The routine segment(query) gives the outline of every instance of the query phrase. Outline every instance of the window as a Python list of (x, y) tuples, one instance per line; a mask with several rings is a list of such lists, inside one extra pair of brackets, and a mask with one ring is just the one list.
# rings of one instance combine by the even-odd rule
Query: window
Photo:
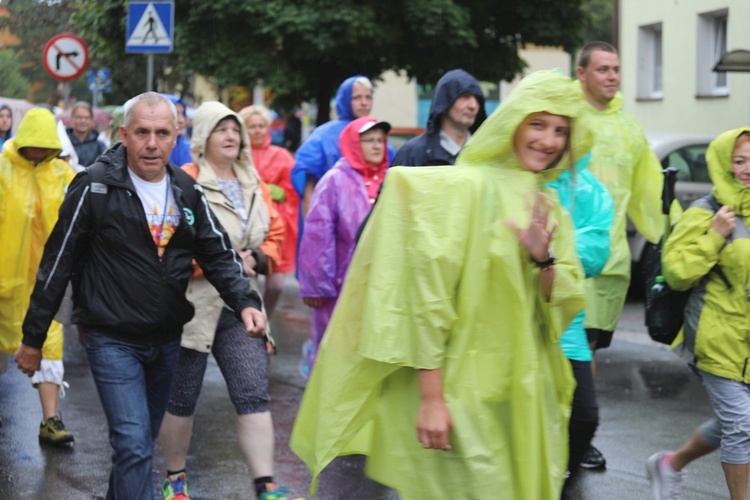
[(729, 44), (728, 19), (728, 9), (698, 15), (697, 36), (697, 96), (725, 96), (729, 94), (729, 78), (726, 72), (714, 72), (713, 68), (724, 53), (728, 50)]
[(658, 23), (650, 25), (639, 27), (638, 46), (638, 97), (644, 99), (659, 99), (663, 97), (662, 38), (662, 24)]

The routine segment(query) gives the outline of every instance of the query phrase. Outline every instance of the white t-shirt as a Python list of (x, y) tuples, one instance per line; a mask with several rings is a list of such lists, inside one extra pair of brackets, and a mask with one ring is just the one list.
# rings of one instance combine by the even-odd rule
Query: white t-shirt
[(135, 175), (132, 170), (128, 169), (130, 177), (136, 189), (137, 194), (142, 203), (154, 244), (158, 247), (159, 256), (163, 255), (165, 247), (179, 225), (181, 214), (175, 202), (168, 173), (160, 182), (149, 182)]

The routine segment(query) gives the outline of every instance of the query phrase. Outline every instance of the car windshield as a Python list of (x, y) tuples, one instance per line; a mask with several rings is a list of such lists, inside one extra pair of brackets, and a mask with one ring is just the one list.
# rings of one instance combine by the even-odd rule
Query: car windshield
[(668, 154), (662, 161), (663, 167), (674, 167), (679, 169), (677, 176), (678, 181), (698, 182), (705, 183), (711, 182), (708, 172), (705, 156), (707, 144), (700, 144), (683, 147)]

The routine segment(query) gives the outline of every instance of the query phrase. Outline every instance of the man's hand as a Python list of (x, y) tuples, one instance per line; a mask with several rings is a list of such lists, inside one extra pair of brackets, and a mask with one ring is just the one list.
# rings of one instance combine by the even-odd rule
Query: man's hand
[(304, 304), (312, 308), (318, 308), (322, 306), (322, 298), (318, 297), (303, 297), (302, 299)]
[(260, 311), (254, 308), (249, 307), (241, 310), (241, 315), (246, 328), (246, 333), (249, 337), (260, 338), (264, 337), (266, 332), (267, 320), (266, 316)]
[(20, 344), (14, 356), (14, 360), (21, 371), (29, 377), (33, 376), (35, 372), (39, 370), (42, 356), (41, 350), (21, 344)]

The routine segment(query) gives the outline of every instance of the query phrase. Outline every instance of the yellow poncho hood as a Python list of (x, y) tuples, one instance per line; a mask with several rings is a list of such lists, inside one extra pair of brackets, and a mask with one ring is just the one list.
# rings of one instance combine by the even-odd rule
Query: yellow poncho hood
[(709, 174), (714, 186), (712, 192), (721, 205), (729, 205), (736, 214), (745, 217), (750, 216), (750, 190), (735, 178), (732, 167), (732, 154), (736, 139), (743, 133), (750, 133), (750, 126), (724, 132), (711, 142), (706, 153)]
[(48, 161), (59, 156), (62, 150), (62, 146), (59, 138), (57, 134), (57, 129), (54, 117), (50, 111), (44, 108), (33, 108), (27, 112), (22, 121), (15, 136), (4, 147), (4, 152), (12, 156), (14, 161), (24, 160), (24, 162), (31, 163), (20, 155), (19, 150), (25, 147), (33, 147), (51, 149), (50, 153), (44, 161)]
[[(585, 106), (585, 102), (580, 94), (572, 91), (575, 83), (554, 69), (536, 72), (524, 78), (518, 86), (502, 104), (483, 124), (457, 158), (456, 165), (475, 165), (502, 164), (504, 168), (523, 170), (514, 153), (513, 138), (516, 130), (528, 114), (541, 112), (570, 117), (571, 121), (571, 137), (568, 150), (554, 167), (542, 173), (541, 181), (546, 183), (556, 179), (562, 171), (568, 169), (579, 159), (587, 154), (592, 144), (592, 136), (589, 130), (582, 126), (577, 118)], [(528, 96), (533, 95), (533, 99)]]

